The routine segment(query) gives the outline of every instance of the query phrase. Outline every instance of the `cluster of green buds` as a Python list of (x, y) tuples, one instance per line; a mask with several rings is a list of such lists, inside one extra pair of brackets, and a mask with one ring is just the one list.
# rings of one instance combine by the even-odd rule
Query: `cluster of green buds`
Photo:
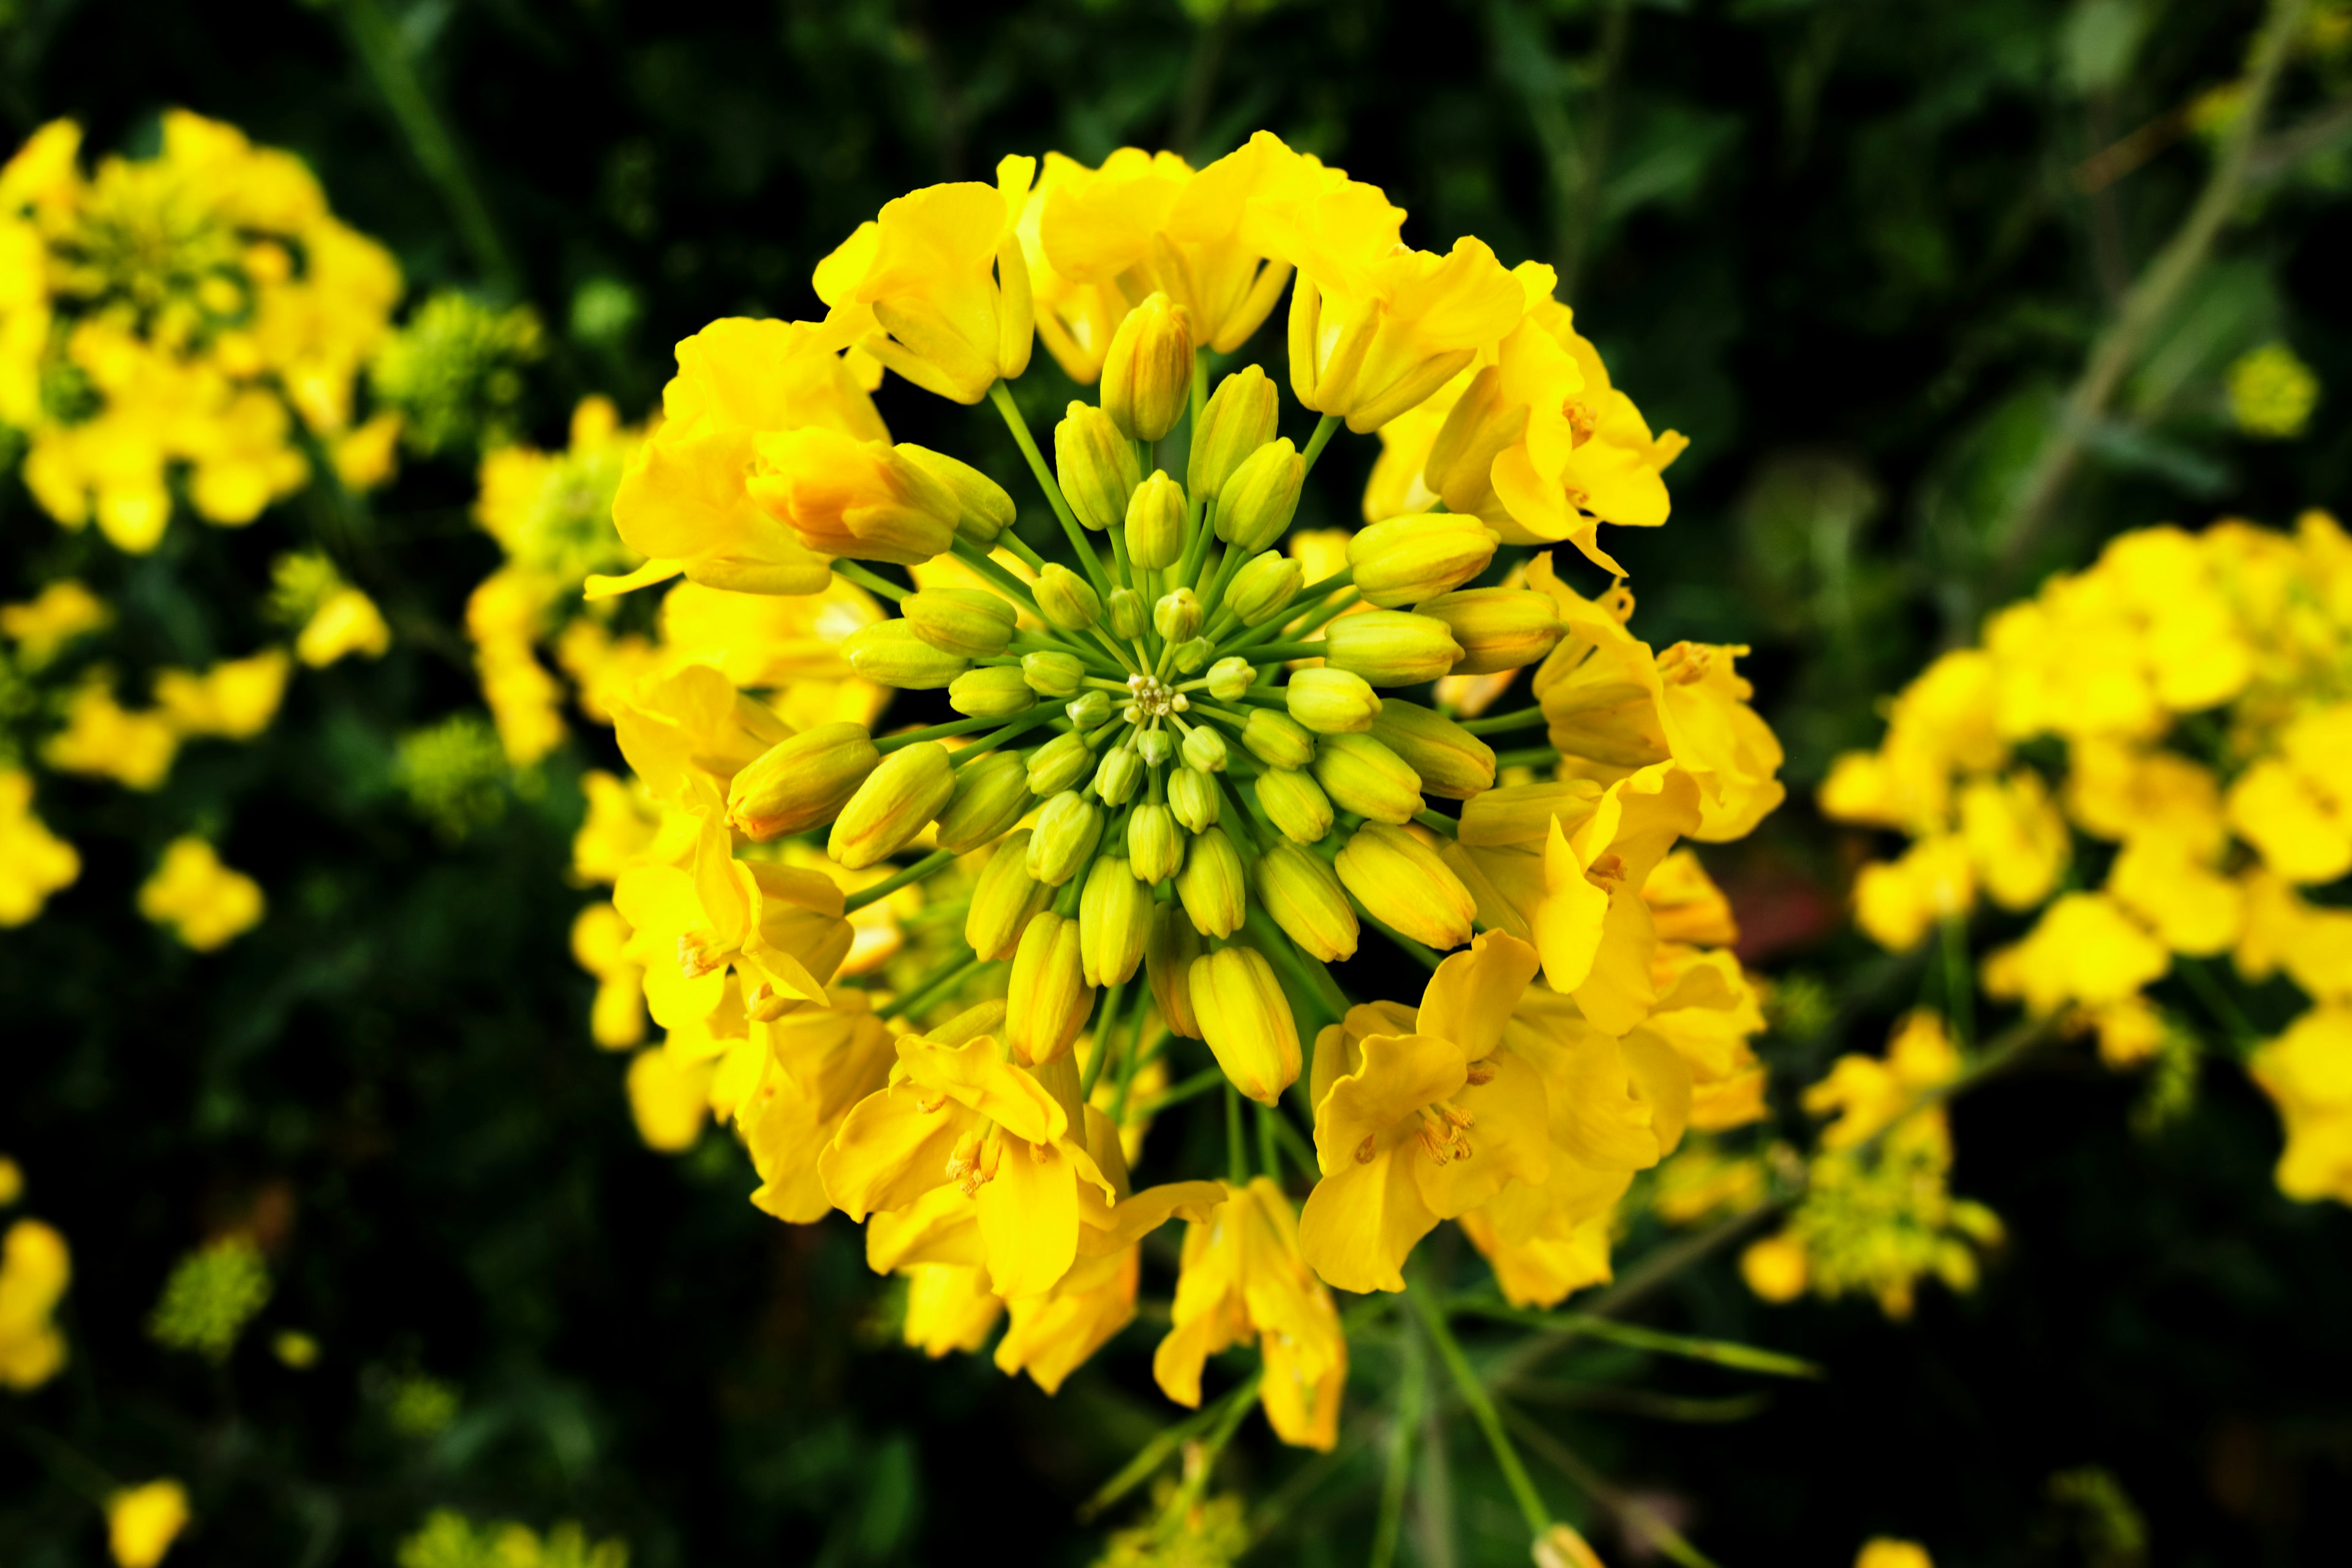
[[(1157, 294), (1129, 314), (1109, 348), (1097, 405), (1073, 401), (1055, 430), (1050, 465), (1001, 387), (996, 396), (1067, 540), (1067, 562), (1045, 560), (1010, 526), (1014, 503), (975, 468), (922, 450), (914, 493), (983, 588), (908, 587), (845, 560), (835, 571), (898, 604), (899, 616), (853, 634), (844, 649), (857, 674), (891, 688), (942, 690), (960, 719), (877, 739), (857, 724), (825, 724), (782, 742), (733, 777), (731, 826), (756, 841), (829, 826), (828, 853), (852, 869), (878, 865), (935, 827), (936, 851), (889, 880), (893, 888), (993, 842), (963, 927), (973, 963), (1009, 962), (1009, 1047), (1024, 1065), (1044, 1065), (1070, 1051), (1101, 1002), (1107, 1029), (1148, 996), (1171, 1030), (1205, 1040), (1235, 1086), (1269, 1104), (1300, 1071), (1300, 1045), (1284, 985), (1336, 1000), (1325, 965), (1354, 955), (1365, 920), (1435, 951), (1470, 941), (1475, 899), (1412, 825), (1448, 828), (1429, 798), (1465, 799), (1495, 784), (1496, 753), (1433, 704), (1399, 695), (1452, 674), (1493, 673), (1540, 661), (1564, 635), (1549, 595), (1518, 587), (1466, 587), (1488, 567), (1500, 539), (1475, 517), (1435, 511), (1376, 523), (1353, 535), (1341, 570), (1313, 583), (1283, 550), (1308, 474), (1339, 421), (1323, 418), (1304, 450), (1278, 434), (1278, 386), (1255, 364), (1225, 374), (1213, 394), (1184, 310)], [(1158, 445), (1190, 416), (1181, 481), (1160, 463)]]

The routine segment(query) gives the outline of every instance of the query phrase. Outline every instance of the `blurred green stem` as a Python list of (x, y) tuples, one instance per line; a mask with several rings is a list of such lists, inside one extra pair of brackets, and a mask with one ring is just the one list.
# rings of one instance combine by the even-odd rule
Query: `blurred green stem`
[(1404, 1293), (1456, 1385), (1458, 1393), (1485, 1436), (1531, 1534), (1539, 1537), (1550, 1527), (1551, 1517), (1505, 1430), (1495, 1404), (1448, 1327), (1444, 1312), (1426, 1279), (1414, 1282)]
[(1426, 1401), (1427, 1362), (1422, 1337), (1408, 1328), (1396, 1336), (1401, 1363), (1395, 1407), (1389, 1430), (1386, 1458), (1368, 1568), (1390, 1568), (1395, 1556), (1410, 1475), (1413, 1432), (1422, 1418)]
[(844, 904), (845, 913), (854, 913), (906, 887), (926, 879), (952, 861), (956, 857), (952, 850), (940, 849), (888, 878), (847, 895)]
[(1502, 1414), (1509, 1426), (1531, 1449), (1620, 1520), (1629, 1539), (1639, 1541), (1684, 1568), (1715, 1568), (1715, 1564), (1652, 1509), (1635, 1498), (1623, 1492), (1535, 1421), (1517, 1411), (1506, 1408)]
[(988, 395), (1008, 427), (1072, 546), (1075, 554), (1096, 590), (1107, 596), (1115, 585), (1108, 577), (1097, 555), (1068, 504), (1051, 468), (1046, 464), (1025, 419), (1003, 382), (992, 383)]

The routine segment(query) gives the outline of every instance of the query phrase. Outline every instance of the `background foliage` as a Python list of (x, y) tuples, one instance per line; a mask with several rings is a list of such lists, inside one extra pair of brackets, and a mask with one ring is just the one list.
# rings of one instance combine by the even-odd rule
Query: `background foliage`
[[(1792, 1083), (1880, 1035), (1917, 979), (1835, 929), (1850, 843), (1803, 804), (1832, 751), (1875, 738), (1874, 700), (1995, 606), (2126, 527), (2235, 512), (2273, 522), (2352, 498), (2352, 319), (2347, 55), (2299, 59), (2216, 255), (2154, 324), (2057, 506), (2023, 505), (2032, 466), (2093, 342), (2207, 176), (2198, 100), (2236, 70), (2260, 7), (2171, 0), (1992, 0), (1927, 8), (1845, 0), (1392, 5), (1043, 0), (998, 9), (854, 0), (702, 8), (582, 0), (174, 5), (0, 0), (0, 121), (11, 144), (55, 115), (81, 119), (96, 149), (152, 146), (161, 110), (185, 105), (306, 157), (345, 219), (397, 251), (415, 298), (444, 286), (534, 308), (546, 331), (517, 416), (547, 447), (583, 393), (609, 393), (632, 420), (654, 406), (674, 341), (718, 314), (811, 314), (810, 265), (890, 195), (1052, 145), (1090, 163), (1127, 142), (1214, 156), (1260, 124), (1390, 190), (1424, 245), (1468, 232), (1561, 268), (1564, 296), (1656, 424), (1690, 434), (1669, 528), (1624, 543), (1648, 638), (1752, 642), (1759, 703), (1790, 746), (1790, 805), (1715, 868), (1738, 898), (1751, 961), (1786, 982), (1767, 1055)], [(75, 1249), (71, 1373), (38, 1406), (49, 1425), (129, 1470), (184, 1475), (203, 1521), (185, 1562), (384, 1563), (434, 1506), (626, 1538), (635, 1564), (929, 1562), (988, 1539), (1081, 1562), (1100, 1539), (1072, 1509), (1154, 1429), (1139, 1329), (1052, 1402), (974, 1359), (932, 1367), (890, 1343), (890, 1304), (845, 1224), (783, 1228), (750, 1208), (747, 1162), (720, 1136), (672, 1162), (639, 1147), (565, 945), (579, 752), (522, 776), (490, 771), (454, 818), (401, 788), (399, 739), (478, 705), (456, 622), (497, 549), (470, 524), (471, 453), (409, 463), (362, 551), (400, 638), (388, 658), (305, 679), (259, 742), (192, 748), (152, 805), (95, 783), (49, 788), (42, 811), (87, 861), (43, 921), (0, 939), (7, 1075), (0, 1138)], [(2352, 1216), (2275, 1194), (2276, 1121), (2236, 1073), (2213, 1072), (2199, 1112), (2158, 1136), (2130, 1131), (2130, 1085), (2088, 1070), (2019, 1074), (1958, 1111), (1956, 1187), (2004, 1215), (2011, 1240), (1974, 1298), (1930, 1293), (1908, 1326), (1862, 1305), (1759, 1308), (1724, 1264), (1685, 1276), (1654, 1302), (1662, 1321), (1813, 1356), (1832, 1376), (1760, 1407), (1722, 1402), (1749, 1386), (1668, 1364), (1645, 1380), (1701, 1404), (1612, 1394), (1625, 1352), (1580, 1352), (1556, 1362), (1559, 1429), (1725, 1562), (1843, 1561), (1874, 1530), (1927, 1540), (1942, 1563), (2137, 1562), (2115, 1494), (2165, 1563), (2330, 1563), (2351, 1552), (2352, 1362)], [(254, 646), (247, 584), (316, 524), (306, 495), (243, 533), (179, 526), (143, 561), (56, 529), (10, 480), (0, 492), (0, 598), (72, 572), (141, 608), (163, 659), (199, 663)], [(301, 1373), (247, 1346), (225, 1370), (156, 1347), (146, 1317), (177, 1257), (236, 1225), (258, 1236), (278, 1284), (260, 1325), (309, 1331), (324, 1355)], [(131, 894), (169, 836), (195, 826), (271, 891), (266, 923), (221, 954), (190, 955), (132, 914)], [(0, 1559), (31, 1565), (96, 1561), (92, 1515), (28, 1441), (0, 1452)], [(2231, 421), (2224, 371), (2249, 349), (2284, 340), (2329, 388), (2304, 439), (2253, 441)], [(1451, 1463), (1454, 1536), (1411, 1542), (1427, 1563), (1518, 1561), (1524, 1541), (1478, 1451)], [(1266, 1555), (1356, 1560), (1375, 1473), (1327, 1489)], [(896, 385), (883, 396), (895, 432), (919, 442), (956, 411)], [(457, 146), (422, 142), (394, 110), (406, 83), (445, 107)], [(1310, 506), (1346, 519), (1362, 478), (1336, 460)], [(456, 202), (441, 157), (462, 161), (482, 205)], [(2137, 133), (2142, 165), (2095, 158)]]

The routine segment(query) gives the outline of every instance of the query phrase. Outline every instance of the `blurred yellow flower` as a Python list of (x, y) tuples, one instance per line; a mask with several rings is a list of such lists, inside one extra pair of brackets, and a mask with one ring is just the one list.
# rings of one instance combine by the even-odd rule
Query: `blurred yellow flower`
[(214, 951), (257, 923), (265, 913), (265, 898), (257, 882), (224, 864), (208, 841), (188, 835), (169, 844), (155, 871), (138, 891), (138, 909), (152, 922), (170, 925), (183, 943), (199, 952)]
[(154, 689), (159, 710), (183, 737), (215, 736), (236, 740), (250, 740), (268, 727), (280, 703), (292, 662), (282, 649), (269, 648), (243, 659), (223, 661), (201, 675), (187, 670), (167, 669), (158, 673)]
[(2286, 1147), (2277, 1165), (2276, 1181), (2284, 1194), (2305, 1202), (2327, 1196), (2352, 1205), (2352, 1008), (2332, 1002), (2304, 1014), (2281, 1037), (2257, 1049), (2249, 1062), (2249, 1072), (2277, 1105), (2286, 1131)]
[(67, 1352), (64, 1338), (52, 1321), (55, 1308), (71, 1279), (70, 1252), (61, 1234), (39, 1220), (18, 1219), (0, 1240), (0, 1384), (22, 1393), (44, 1384), (64, 1365)]
[(74, 883), (80, 872), (80, 858), (71, 844), (55, 836), (33, 811), (33, 782), (30, 774), (19, 768), (0, 768), (0, 928), (22, 925), (38, 916), (49, 895)]
[(2291, 439), (2302, 435), (2319, 399), (2321, 388), (2316, 375), (2284, 342), (2273, 342), (2249, 352), (2230, 364), (2225, 377), (2231, 413), (2239, 428), (2247, 435), (2260, 439)]
[(108, 626), (112, 618), (112, 609), (79, 581), (68, 579), (51, 584), (31, 601), (0, 606), (0, 633), (16, 644), (18, 659), (27, 669), (47, 664), (63, 647), (84, 634)]
[(118, 1568), (156, 1568), (192, 1518), (185, 1489), (176, 1480), (164, 1478), (115, 1492), (106, 1500), (110, 1549)]
[(100, 671), (79, 687), (68, 702), (65, 727), (42, 746), (41, 760), (59, 771), (110, 777), (133, 790), (152, 790), (162, 785), (176, 754), (181, 732), (161, 710), (129, 710), (117, 701), (110, 678)]

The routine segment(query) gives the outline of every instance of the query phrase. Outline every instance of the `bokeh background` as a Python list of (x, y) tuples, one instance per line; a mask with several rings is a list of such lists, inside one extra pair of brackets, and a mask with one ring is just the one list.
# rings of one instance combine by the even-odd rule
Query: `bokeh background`
[[(2028, 476), (2094, 343), (2197, 197), (2260, 6), (2229, 0), (1668, 0), (1067, 1), (984, 6), (836, 0), (686, 7), (625, 0), (0, 1), (0, 133), (75, 116), (95, 151), (152, 149), (163, 110), (185, 106), (301, 153), (345, 219), (396, 251), (411, 287), (530, 307), (543, 329), (513, 417), (551, 447), (580, 395), (608, 394), (632, 421), (656, 407), (674, 342), (719, 314), (814, 315), (810, 267), (890, 195), (1053, 147), (1089, 163), (1127, 143), (1213, 158), (1262, 126), (1388, 190), (1425, 247), (1467, 233), (1559, 268), (1565, 299), (1655, 425), (1687, 433), (1669, 527), (1622, 544), (1650, 641), (1747, 642), (1760, 706), (1789, 746), (1790, 805), (1709, 863), (1737, 899), (1750, 963), (1780, 983), (1766, 1057), (1792, 1083), (1879, 1034), (1917, 980), (1841, 929), (1844, 880), (1864, 847), (1807, 804), (1832, 752), (1876, 739), (1879, 699), (1997, 606), (2128, 528), (2239, 514), (2272, 523), (2352, 500), (2352, 17), (2311, 31), (2210, 258), (2155, 321), (2054, 505), (2025, 504)], [(580, 771), (614, 762), (583, 739), (525, 776), (487, 753), (459, 797), (404, 789), (400, 739), (479, 708), (458, 622), (498, 548), (471, 523), (472, 453), (453, 449), (377, 498), (364, 559), (399, 637), (390, 657), (305, 679), (257, 743), (192, 750), (153, 801), (93, 784), (45, 785), (42, 812), (86, 858), (45, 920), (0, 937), (0, 1138), (75, 1248), (70, 1372), (37, 1406), (46, 1425), (129, 1471), (185, 1476), (204, 1521), (175, 1563), (385, 1563), (434, 1507), (625, 1538), (635, 1565), (1089, 1561), (1102, 1536), (1076, 1506), (1163, 1422), (1140, 1323), (1052, 1401), (974, 1358), (932, 1365), (894, 1344), (893, 1303), (846, 1223), (782, 1227), (748, 1205), (749, 1162), (719, 1134), (675, 1159), (640, 1145), (567, 947)], [(2352, 1561), (2352, 1214), (2277, 1195), (2275, 1118), (2235, 1070), (2209, 1073), (2197, 1113), (2151, 1131), (2127, 1079), (2062, 1066), (2017, 1073), (1958, 1109), (1956, 1188), (2003, 1215), (2011, 1237), (1973, 1296), (1929, 1292), (1906, 1325), (1864, 1303), (1762, 1308), (1722, 1260), (1660, 1293), (1659, 1321), (1811, 1356), (1831, 1376), (1791, 1392), (1664, 1363), (1628, 1394), (1622, 1352), (1562, 1355), (1545, 1410), (1586, 1456), (1727, 1563), (1844, 1562), (1874, 1530), (1931, 1541), (1940, 1563), (2319, 1563)], [(241, 534), (175, 526), (158, 555), (102, 569), (179, 662), (251, 646), (249, 584), (303, 529), (301, 499)], [(324, 1352), (301, 1373), (255, 1353), (222, 1371), (157, 1347), (147, 1317), (175, 1259), (226, 1227), (256, 1234), (278, 1283), (262, 1327), (299, 1327)], [(129, 897), (167, 837), (194, 826), (271, 891), (268, 921), (219, 955), (192, 955), (136, 917)], [(40, 1568), (100, 1560), (88, 1502), (59, 1479), (25, 1407), (0, 1407), (0, 1562)], [(1522, 1562), (1525, 1540), (1466, 1428), (1453, 1458), (1454, 1532), (1412, 1534), (1407, 1556), (1430, 1564)], [(1366, 1463), (1302, 1495), (1255, 1561), (1360, 1561), (1378, 1471)], [(11, 479), (0, 484), (0, 598), (96, 565), (106, 546), (56, 529)], [(2286, 343), (2323, 389), (2298, 439), (2257, 439), (2232, 411), (2230, 367)], [(1002, 430), (894, 382), (881, 395), (894, 432), (1013, 465)], [(1370, 444), (1338, 448), (1302, 520), (1351, 520)], [(1259, 1501), (1295, 1468), (1252, 1430), (1234, 1450), (1233, 1483)], [(420, 139), (412, 89), (454, 134)]]

